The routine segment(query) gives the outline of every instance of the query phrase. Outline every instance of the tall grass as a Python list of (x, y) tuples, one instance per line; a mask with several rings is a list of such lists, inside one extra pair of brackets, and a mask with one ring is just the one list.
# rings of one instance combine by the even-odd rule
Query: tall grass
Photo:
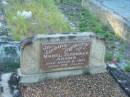
[[(26, 0), (21, 2), (21, 0), (10, 0), (9, 3), (10, 5), (5, 8), (6, 18), (7, 16), (7, 22), (11, 31), (12, 32), (15, 39), (18, 40), (23, 39), (23, 38), (37, 34), (40, 34), (45, 33), (43, 34), (58, 32), (56, 33), (69, 32), (71, 31), (71, 29), (68, 22), (64, 20), (64, 17), (62, 13), (60, 13), (60, 12), (55, 4), (54, 0), (31, 0), (27, 2)], [(25, 19), (25, 18), (21, 16), (17, 16), (17, 12), (19, 11), (23, 11), (23, 10), (27, 11), (31, 11), (32, 13), (32, 17), (29, 19)]]

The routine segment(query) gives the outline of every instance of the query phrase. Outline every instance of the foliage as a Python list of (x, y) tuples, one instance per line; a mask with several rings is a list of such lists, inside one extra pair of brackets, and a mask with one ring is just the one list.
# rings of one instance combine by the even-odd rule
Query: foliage
[(106, 26), (101, 23), (95, 16), (91, 15), (89, 11), (85, 9), (82, 9), (81, 16), (80, 24), (79, 25), (80, 31), (84, 32), (85, 31), (95, 32), (95, 33), (101, 37), (103, 37), (107, 39), (112, 39), (114, 35), (112, 31)]
[(81, 0), (54, 0), (58, 3), (64, 3), (76, 5), (75, 4), (79, 5), (81, 2)]
[[(7, 22), (11, 31), (12, 33), (13, 31), (13, 35), (16, 40), (19, 40), (32, 35), (44, 33), (44, 34), (57, 32), (61, 33), (62, 32), (70, 32), (71, 30), (67, 21), (65, 21), (63, 14), (62, 15), (56, 6), (54, 0), (39, 0), (25, 1), (21, 3), (21, 0), (10, 0), (9, 3), (10, 4), (6, 9), (5, 11), (7, 19)], [(32, 13), (32, 18), (29, 19), (25, 19), (25, 18), (21, 16), (17, 16), (17, 12), (20, 11), (25, 11), (23, 10), (27, 11), (31, 11)]]
[(6, 62), (2, 65), (0, 65), (0, 72), (13, 72), (20, 67), (20, 63), (13, 63), (15, 62), (11, 63), (12, 62), (8, 63), (10, 62)]
[(113, 53), (111, 52), (107, 52), (105, 56), (105, 61), (112, 61), (113, 57)]
[(127, 72), (130, 72), (130, 65), (127, 65), (125, 68), (126, 73)]

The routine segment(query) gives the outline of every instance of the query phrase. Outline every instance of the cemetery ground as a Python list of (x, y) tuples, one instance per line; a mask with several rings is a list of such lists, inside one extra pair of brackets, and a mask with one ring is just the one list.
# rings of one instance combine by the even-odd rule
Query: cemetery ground
[[(97, 36), (104, 38), (105, 40), (107, 50), (106, 51), (106, 56), (105, 60), (108, 65), (110, 63), (119, 64), (119, 68), (124, 69), (120, 71), (122, 71), (128, 74), (129, 76), (130, 66), (130, 59), (129, 61), (130, 55), (129, 51), (130, 49), (129, 44), (125, 42), (116, 35), (115, 35), (113, 31), (111, 30), (106, 26), (102, 25), (98, 19), (89, 13), (89, 11), (81, 7), (81, 0), (55, 0), (57, 1), (57, 5), (61, 11), (67, 18), (67, 23), (65, 20), (65, 23), (63, 17), (58, 11), (58, 14), (60, 14), (60, 20), (62, 20), (58, 23), (55, 23), (58, 21), (59, 17), (58, 18), (54, 17), (53, 20), (49, 20), (51, 17), (45, 22), (45, 20), (40, 20), (42, 16), (44, 16), (45, 15), (39, 12), (39, 21), (40, 25), (37, 25), (37, 20), (34, 19), (37, 17), (33, 17), (34, 20), (28, 23), (29, 22), (24, 21), (24, 19), (20, 17), (14, 21), (10, 19), (13, 14), (7, 7), (7, 11), (9, 11), (9, 12), (7, 16), (7, 24), (12, 28), (10, 32), (14, 32), (13, 37), (17, 40), (19, 40), (23, 38), (27, 35), (27, 37), (31, 35), (25, 32), (30, 31), (35, 31), (30, 33), (35, 35), (35, 34), (39, 33), (45, 28), (46, 29), (44, 33), (47, 34), (51, 34), (55, 32), (68, 32), (72, 31), (79, 32), (96, 32)], [(21, 91), (20, 93), (21, 93), (23, 97), (91, 97), (128, 97), (125, 93), (116, 81), (118, 82), (118, 79), (114, 80), (112, 76), (108, 73), (100, 73), (102, 74), (98, 74), (92, 75), (86, 74), (78, 76), (69, 77), (61, 78), (62, 79), (45, 80), (44, 82), (33, 84), (20, 86), (20, 88), (18, 87)], [(38, 8), (35, 9), (36, 6), (32, 4), (32, 5), (27, 6), (28, 9), (30, 6), (34, 8), (32, 11), (36, 12)], [(39, 27), (42, 23), (43, 22), (44, 22), (48, 24), (43, 28), (39, 28)], [(31, 25), (29, 24), (33, 25), (31, 29), (26, 28)], [(22, 24), (18, 25), (17, 24), (19, 20)], [(50, 16), (55, 16), (52, 12)], [(18, 5), (17, 10), (21, 9)], [(64, 27), (58, 27), (62, 25), (63, 23)], [(18, 29), (14, 29), (16, 25)], [(71, 29), (71, 27), (77, 28), (75, 29)], [(111, 74), (111, 69), (109, 68), (108, 69), (109, 72), (109, 69)], [(44, 8), (41, 7), (41, 10), (44, 10)], [(69, 24), (68, 21), (73, 22)], [(18, 35), (17, 32), (21, 32)], [(21, 25), (23, 29), (19, 29), (21, 28)], [(13, 97), (11, 96), (6, 96), (9, 97)], [(21, 97), (19, 96), (14, 96), (17, 97)], [(21, 7), (24, 8), (24, 6)], [(38, 29), (38, 31), (35, 30)], [(52, 0), (47, 0), (50, 1)], [(57, 21), (52, 21), (55, 20)], [(58, 29), (61, 28), (63, 29)]]
[(63, 78), (56, 80), (47, 80), (41, 83), (32, 84), (28, 86), (26, 86), (26, 85), (21, 88), (22, 94), (25, 97), (127, 97), (127, 96), (124, 92), (114, 80), (108, 73), (101, 73), (103, 74), (89, 75), (85, 75), (70, 77)]

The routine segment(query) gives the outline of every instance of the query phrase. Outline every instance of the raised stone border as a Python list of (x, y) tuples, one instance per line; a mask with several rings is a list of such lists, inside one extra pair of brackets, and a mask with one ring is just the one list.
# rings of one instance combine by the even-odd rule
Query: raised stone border
[(108, 71), (116, 81), (126, 93), (129, 97), (130, 97), (130, 75), (123, 71), (117, 68), (110, 67), (108, 64), (107, 69)]
[[(21, 67), (19, 71), (19, 75), (20, 75), (22, 79), (21, 83), (31, 83), (41, 81), (46, 79), (59, 78), (67, 76), (83, 74), (83, 73), (87, 73), (94, 74), (99, 73), (106, 72), (106, 66), (104, 62), (105, 50), (105, 46), (104, 42), (93, 33), (91, 32), (81, 32), (77, 33), (63, 34), (45, 35), (38, 35), (32, 38), (27, 39), (22, 42), (21, 57)], [(74, 44), (80, 41), (81, 43), (83, 42), (90, 41), (91, 45), (90, 47), (90, 51), (89, 60), (85, 59), (88, 61), (88, 64), (83, 62), (85, 64), (81, 64), (80, 63), (81, 67), (78, 67), (73, 64), (71, 64), (75, 66), (69, 67), (57, 68), (53, 70), (54, 69), (50, 69), (48, 72), (48, 69), (45, 69), (45, 64), (41, 63), (41, 43), (46, 44), (50, 43), (52, 44), (56, 44), (60, 42), (60, 43), (64, 44), (64, 42), (73, 42)], [(41, 65), (44, 65), (42, 68)], [(84, 58), (83, 55), (82, 57)], [(52, 60), (51, 58), (50, 61)], [(62, 65), (61, 63), (60, 66)], [(30, 41), (31, 40), (33, 41)], [(87, 52), (86, 53), (87, 55)]]

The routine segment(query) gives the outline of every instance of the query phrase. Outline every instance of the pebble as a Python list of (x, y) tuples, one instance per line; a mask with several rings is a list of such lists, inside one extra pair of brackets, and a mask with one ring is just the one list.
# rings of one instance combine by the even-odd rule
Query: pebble
[(113, 68), (117, 68), (118, 67), (114, 64), (108, 64), (109, 67)]
[(99, 74), (91, 75), (86, 75), (76, 76), (68, 77), (60, 79), (47, 80), (43, 82), (35, 84), (33, 84), (26, 86), (22, 85), (21, 88), (22, 96), (25, 97), (128, 97), (115, 81), (108, 73), (103, 73)]

